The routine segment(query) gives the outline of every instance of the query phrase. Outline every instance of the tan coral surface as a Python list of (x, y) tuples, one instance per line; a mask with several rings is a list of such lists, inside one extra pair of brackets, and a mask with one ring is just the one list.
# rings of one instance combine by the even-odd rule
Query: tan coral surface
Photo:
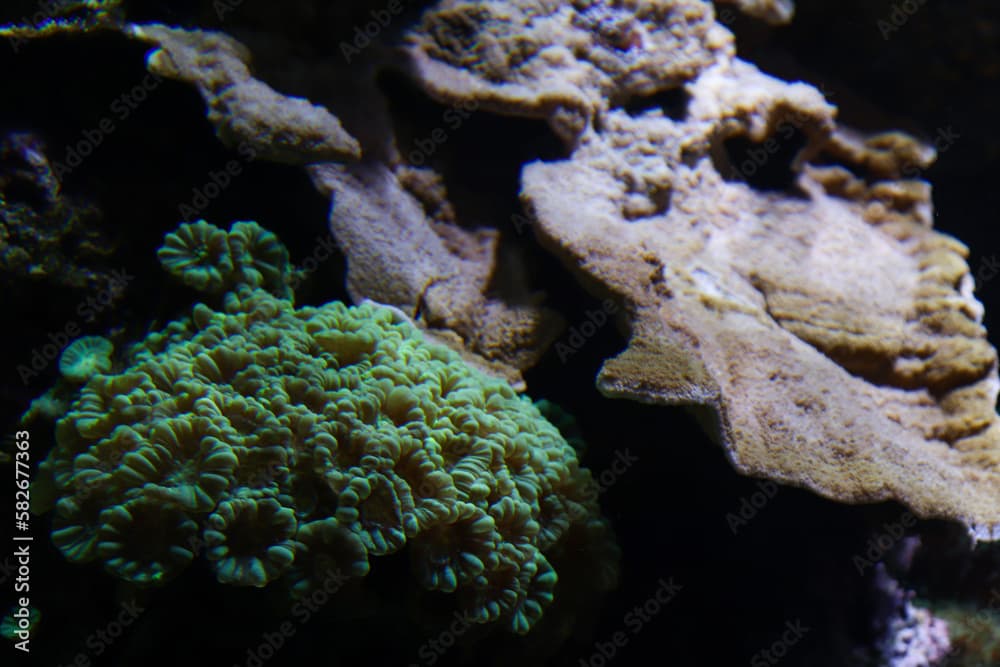
[(794, 3), (790, 0), (717, 0), (720, 4), (731, 3), (737, 5), (742, 12), (776, 25), (787, 24), (792, 20), (794, 13)]
[[(899, 499), (921, 515), (959, 519), (987, 538), (1000, 519), (996, 352), (987, 342), (961, 242), (931, 230), (929, 188), (920, 181), (880, 181), (868, 186), (841, 167), (802, 167), (793, 192), (762, 191), (722, 177), (717, 160), (721, 135), (775, 141), (791, 123), (809, 139), (807, 153), (819, 150), (832, 127), (832, 111), (810, 87), (780, 83), (739, 62), (708, 70), (692, 87), (688, 118), (679, 122), (654, 113), (636, 119), (617, 111), (603, 117), (603, 132), (589, 135), (569, 161), (530, 164), (524, 171), (524, 199), (538, 219), (537, 230), (547, 245), (626, 303), (632, 320), (629, 347), (602, 367), (597, 384), (606, 395), (656, 403), (709, 405), (717, 411), (719, 433), (732, 463), (742, 472), (803, 486), (844, 502)], [(858, 162), (904, 160), (915, 151), (876, 151), (855, 146)], [(649, 193), (669, 191), (669, 205)]]
[[(718, 433), (733, 464), (742, 472), (801, 485), (843, 502), (899, 499), (921, 515), (960, 519), (982, 539), (1000, 534), (1000, 434), (994, 409), (998, 386), (996, 354), (986, 339), (981, 306), (973, 298), (964, 245), (931, 230), (932, 208), (927, 183), (905, 179), (933, 161), (933, 151), (899, 132), (864, 138), (836, 125), (835, 110), (813, 86), (770, 78), (734, 56), (733, 37), (714, 18), (710, 3), (658, 0), (625, 3), (517, 1), (513, 2), (439, 2), (409, 36), (413, 75), (430, 94), (448, 103), (472, 101), (495, 112), (547, 119), (572, 152), (567, 160), (528, 164), (522, 172), (522, 199), (532, 215), (538, 237), (588, 284), (625, 302), (630, 328), (628, 348), (603, 366), (597, 384), (606, 395), (654, 403), (705, 405), (715, 409)], [(775, 22), (791, 11), (791, 2), (740, 2), (741, 9)], [(755, 175), (786, 171), (785, 184), (767, 187)], [(733, 152), (734, 142), (746, 145), (744, 156)]]
[(519, 371), (534, 364), (560, 330), (563, 321), (552, 311), (538, 306), (538, 295), (525, 294), (521, 303), (511, 303), (489, 295), (497, 271), (499, 235), (493, 230), (468, 230), (430, 219), (418, 198), (404, 187), (402, 179), (382, 164), (362, 164), (354, 166), (326, 165), (312, 169), (315, 182), (336, 201), (331, 214), (331, 228), (349, 260), (346, 288), (356, 302), (367, 298), (401, 307), (410, 317), (418, 317), (431, 332), (440, 331), (441, 340), (457, 350), (472, 349), (490, 373), (504, 377), (520, 389), (524, 386)]
[(158, 46), (147, 59), (147, 66), (154, 74), (194, 84), (209, 106), (208, 116), (223, 143), (234, 147), (244, 142), (259, 156), (276, 161), (297, 164), (334, 160), (358, 159), (361, 150), (356, 140), (343, 129), (339, 120), (326, 109), (305, 99), (282, 95), (250, 74), (250, 52), (238, 41), (222, 33), (199, 30), (187, 30), (156, 24), (129, 26), (128, 31), (131, 36)]
[(713, 21), (710, 5), (699, 0), (653, 0), (625, 3), (526, 0), (475, 2), (444, 0), (425, 13), (422, 23), (408, 35), (413, 73), (427, 93), (445, 102), (473, 100), (485, 109), (501, 113), (546, 118), (559, 135), (568, 141), (583, 131), (596, 112), (636, 95), (650, 95), (680, 85), (713, 62), (717, 50), (732, 51), (731, 35)]

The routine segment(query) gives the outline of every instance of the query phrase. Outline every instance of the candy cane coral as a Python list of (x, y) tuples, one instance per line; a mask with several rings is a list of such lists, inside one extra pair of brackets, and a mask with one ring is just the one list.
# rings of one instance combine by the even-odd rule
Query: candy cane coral
[(353, 308), (337, 303), (295, 309), (290, 301), (260, 288), (264, 284), (281, 294), (288, 254), (274, 236), (251, 223), (237, 223), (228, 234), (203, 222), (170, 234), (161, 261), (190, 284), (211, 291), (232, 283), (219, 311), (199, 304), (188, 317), (130, 349), (123, 373), (92, 377), (57, 428), (57, 445), (43, 467), (60, 494), (54, 542), (74, 561), (102, 560), (112, 574), (141, 584), (160, 584), (179, 574), (199, 552), (211, 562), (220, 582), (261, 587), (284, 577), (294, 595), (306, 591), (332, 566), (353, 577), (367, 574), (370, 559), (409, 548), (421, 584), (428, 589), (460, 593), (459, 601), (479, 623), (505, 619), (514, 632), (527, 633), (551, 599), (557, 576), (546, 556), (573, 523), (585, 524), (598, 516), (592, 478), (578, 467), (575, 451), (529, 400), (516, 394), (507, 383), (471, 369), (453, 351), (431, 344), (396, 310), (369, 303)]

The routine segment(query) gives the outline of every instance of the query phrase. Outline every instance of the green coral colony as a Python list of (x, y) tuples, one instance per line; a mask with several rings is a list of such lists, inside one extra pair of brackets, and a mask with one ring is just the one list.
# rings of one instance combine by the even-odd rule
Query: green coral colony
[[(85, 362), (88, 380), (56, 429), (56, 445), (41, 470), (57, 494), (52, 539), (65, 556), (73, 562), (101, 561), (111, 574), (140, 585), (161, 584), (180, 574), (198, 556), (208, 560), (220, 582), (261, 587), (282, 579), (293, 595), (304, 595), (333, 572), (356, 577), (368, 574), (371, 559), (408, 548), (422, 587), (459, 594), (458, 603), (480, 624), (503, 619), (514, 632), (527, 633), (552, 599), (557, 576), (546, 557), (574, 526), (599, 520), (590, 473), (578, 466), (575, 451), (528, 399), (517, 395), (507, 383), (471, 369), (450, 349), (429, 343), (399, 311), (370, 303), (351, 308), (339, 302), (295, 309), (291, 300), (288, 252), (275, 236), (254, 223), (235, 223), (228, 232), (201, 221), (170, 233), (158, 255), (168, 272), (221, 301), (218, 310), (199, 303), (188, 316), (126, 351), (118, 374), (108, 374), (107, 347), (94, 340), (75, 350), (99, 354), (97, 362)], [(82, 378), (79, 363), (66, 362)]]

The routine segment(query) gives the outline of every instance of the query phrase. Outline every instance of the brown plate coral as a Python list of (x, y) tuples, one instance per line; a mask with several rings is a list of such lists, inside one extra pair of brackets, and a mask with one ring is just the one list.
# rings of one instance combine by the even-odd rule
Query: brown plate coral
[[(1000, 537), (1000, 433), (994, 408), (998, 389), (996, 353), (987, 340), (961, 243), (931, 230), (931, 200), (926, 183), (903, 179), (933, 159), (933, 152), (898, 133), (862, 141), (837, 128), (834, 108), (810, 85), (780, 81), (733, 57), (732, 36), (714, 23), (705, 2), (647, 2), (612, 8), (600, 3), (446, 3), (426, 14), (410, 49), (417, 79), (442, 101), (471, 100), (504, 113), (547, 117), (573, 151), (569, 159), (525, 166), (522, 197), (541, 241), (589, 284), (625, 303), (630, 346), (603, 366), (597, 385), (605, 395), (654, 403), (710, 406), (730, 461), (742, 472), (806, 487), (842, 502), (899, 499), (924, 516), (961, 520), (980, 540)], [(788, 188), (751, 188), (752, 175), (793, 147)], [(626, 100), (673, 92), (681, 102), (674, 110), (655, 104), (636, 114), (621, 107)], [(755, 159), (733, 164), (727, 146), (741, 138)], [(847, 170), (868, 174), (868, 182)]]

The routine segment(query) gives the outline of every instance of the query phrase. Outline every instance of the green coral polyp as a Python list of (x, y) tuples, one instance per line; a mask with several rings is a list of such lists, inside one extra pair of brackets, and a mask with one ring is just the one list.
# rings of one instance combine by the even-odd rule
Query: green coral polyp
[(558, 577), (551, 565), (541, 554), (536, 553), (533, 558), (528, 559), (521, 567), (519, 573), (519, 593), (511, 614), (511, 628), (515, 633), (524, 634), (541, 618), (544, 608), (550, 604), (554, 598), (554, 590), (558, 581)]
[(287, 251), (275, 235), (253, 222), (235, 222), (228, 233), (202, 220), (191, 223), (184, 223), (174, 232), (166, 235), (163, 246), (158, 252), (158, 257), (166, 269), (185, 284), (199, 291), (214, 294), (221, 294), (240, 285), (263, 288), (281, 297), (290, 298), (291, 269)]
[(170, 273), (181, 278), (184, 283), (200, 291), (221, 292), (232, 278), (233, 264), (229, 253), (228, 240), (225, 232), (203, 221), (188, 224), (183, 224), (174, 232), (167, 235), (163, 246), (158, 252), (158, 257)]
[(56, 504), (52, 535), (53, 543), (69, 561), (82, 563), (92, 561), (97, 555), (98, 531), (100, 525), (99, 516), (104, 506), (93, 499), (88, 503), (85, 498), (66, 497), (59, 500)]
[(354, 308), (338, 303), (296, 309), (280, 288), (287, 283), (287, 255), (270, 234), (238, 222), (227, 235), (206, 223), (180, 228), (160, 257), (167, 267), (199, 284), (217, 285), (217, 276), (198, 258), (198, 242), (221, 248), (223, 235), (234, 267), (243, 267), (221, 282), (234, 287), (220, 298), (221, 308), (197, 304), (188, 319), (172, 323), (125, 352), (121, 374), (92, 376), (57, 427), (57, 445), (42, 466), (61, 496), (53, 538), (68, 559), (82, 561), (99, 557), (114, 575), (144, 585), (160, 584), (179, 574), (198, 553), (208, 560), (222, 583), (260, 587), (282, 579), (296, 596), (320, 584), (332, 566), (352, 576), (365, 576), (377, 557), (407, 549), (420, 584), (427, 589), (458, 593), (460, 602), (480, 623), (504, 619), (513, 632), (528, 632), (549, 602), (556, 577), (542, 551), (555, 547), (571, 525), (598, 517), (591, 476), (578, 468), (574, 450), (528, 399), (518, 396), (507, 383), (473, 370), (453, 351), (431, 344), (396, 310), (368, 302)]
[(422, 566), (420, 573), (425, 589), (453, 592), (462, 584), (476, 584), (483, 573), (496, 567), (499, 561), (498, 548), (501, 537), (491, 516), (472, 503), (460, 503), (455, 510), (456, 517), (452, 523), (433, 528), (415, 544), (415, 551)]
[(112, 365), (111, 355), (113, 351), (113, 344), (103, 337), (93, 336), (87, 336), (77, 339), (68, 345), (62, 353), (59, 360), (59, 366), (62, 376), (69, 381), (81, 383), (86, 381), (96, 374), (110, 372)]
[(341, 573), (354, 577), (364, 577), (370, 570), (367, 549), (356, 532), (344, 526), (336, 518), (326, 518), (300, 525), (296, 538), (298, 545), (298, 552), (290, 573), (293, 595), (302, 596), (313, 590), (317, 583), (322, 581), (331, 574)]
[(254, 500), (246, 497), (223, 502), (208, 519), (203, 539), (208, 547), (207, 558), (214, 563), (218, 579), (222, 583), (262, 587), (282, 574), (292, 565), (295, 557), (295, 548), (291, 539), (296, 533), (297, 523), (293, 512), (271, 499)]
[[(354, 525), (361, 536), (363, 543), (371, 555), (378, 556), (390, 554), (402, 548), (406, 542), (406, 534), (403, 527), (404, 508), (396, 488), (389, 476), (378, 473), (370, 473), (364, 476), (353, 477), (347, 487), (340, 493), (339, 502), (343, 511), (352, 508), (356, 509), (355, 520), (348, 523)], [(397, 479), (399, 486), (406, 487), (401, 479)], [(347, 517), (346, 513), (341, 510), (340, 517)]]
[(97, 553), (104, 560), (106, 571), (130, 582), (142, 585), (162, 584), (178, 575), (193, 560), (194, 554), (191, 547), (196, 542), (197, 524), (177, 507), (164, 504), (150, 498), (140, 496), (123, 504), (112, 507), (101, 513), (98, 535)]

